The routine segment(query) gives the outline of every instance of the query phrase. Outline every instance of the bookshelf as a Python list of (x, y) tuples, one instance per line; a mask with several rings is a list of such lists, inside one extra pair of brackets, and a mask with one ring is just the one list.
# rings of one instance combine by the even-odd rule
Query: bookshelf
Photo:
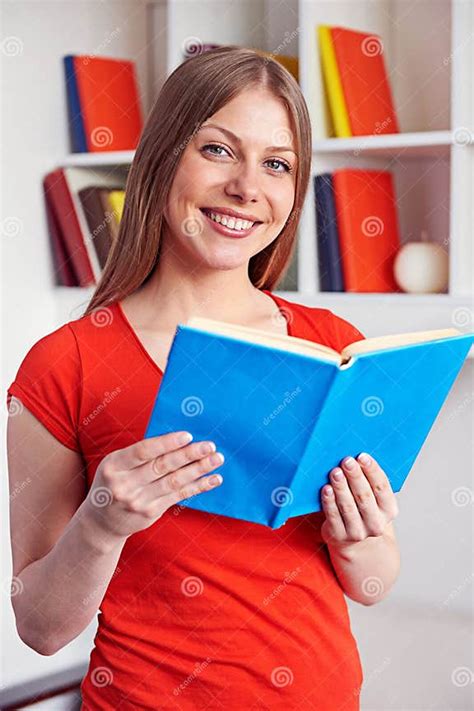
[[(308, 104), (313, 126), (313, 175), (345, 166), (389, 170), (394, 174), (402, 243), (420, 239), (422, 229), (427, 231), (430, 240), (448, 249), (450, 269), (448, 294), (369, 294), (321, 292), (318, 284), (316, 230), (312, 180), (310, 184), (298, 231), (298, 247), (293, 263), (295, 280), (283, 279), (275, 292), (286, 298), (331, 310), (354, 323), (368, 335), (454, 326), (460, 329), (473, 329), (473, 313), (472, 234), (474, 227), (474, 94), (472, 81), (474, 4), (468, 0), (367, 0), (288, 0), (283, 4), (265, 0), (203, 0), (196, 4), (190, 0), (147, 0), (148, 26), (147, 49), (150, 104), (164, 79), (182, 60), (182, 49), (186, 44), (204, 42), (233, 43), (299, 57), (300, 84)], [(330, 138), (324, 105), (315, 28), (317, 24), (338, 24), (381, 35), (401, 133), (345, 138)], [(108, 170), (126, 168), (133, 158), (133, 152), (69, 155), (64, 158), (63, 165)], [(63, 300), (65, 291), (72, 292), (64, 304), (84, 303), (92, 290), (58, 289)], [(421, 41), (418, 27), (425, 28)]]

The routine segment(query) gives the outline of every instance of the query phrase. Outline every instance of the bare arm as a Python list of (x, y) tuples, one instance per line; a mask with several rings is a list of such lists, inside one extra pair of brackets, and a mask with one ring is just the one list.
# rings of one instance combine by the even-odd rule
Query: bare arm
[(117, 564), (125, 539), (94, 535), (93, 521), (87, 522), (83, 514), (86, 492), (84, 463), (80, 454), (64, 446), (25, 408), (19, 405), (14, 416), (9, 417), (7, 431), (8, 462), (10, 486), (10, 528), (13, 566), (12, 601), (18, 633), (24, 642), (41, 654), (52, 654), (77, 636), (93, 619)]
[[(106, 456), (98, 466), (91, 488), (86, 496), (85, 469), (81, 455), (63, 446), (24, 406), (18, 405), (18, 414), (9, 416), (7, 434), (10, 487), (10, 520), (13, 566), (12, 603), (19, 635), (27, 645), (44, 655), (53, 654), (75, 638), (90, 623), (102, 600), (128, 536), (151, 525), (172, 505), (183, 499), (206, 491), (221, 483), (204, 474), (220, 465), (202, 454), (203, 441), (184, 445), (178, 442), (178, 433), (171, 433), (141, 441)], [(108, 506), (96, 505), (100, 495), (108, 496)]]

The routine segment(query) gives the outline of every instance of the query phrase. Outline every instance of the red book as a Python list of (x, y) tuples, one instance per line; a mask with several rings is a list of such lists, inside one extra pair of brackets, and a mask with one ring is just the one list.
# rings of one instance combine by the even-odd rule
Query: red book
[(74, 71), (86, 144), (88, 152), (97, 152), (135, 150), (142, 132), (143, 122), (134, 62), (126, 60), (89, 56), (73, 56)]
[(393, 276), (393, 263), (400, 246), (397, 210), (392, 174), (388, 171), (341, 169), (332, 174), (338, 234), (345, 292), (401, 292)]
[(64, 236), (61, 231), (59, 225), (54, 209), (49, 199), (49, 194), (44, 186), (46, 217), (52, 251), (56, 280), (56, 284), (64, 286), (79, 286), (79, 282), (74, 271), (73, 265), (65, 243)]
[(356, 31), (342, 27), (331, 27), (330, 31), (351, 130), (353, 136), (395, 133), (399, 133), (399, 126), (393, 102), (390, 86), (385, 67), (382, 40), (377, 35)]
[(88, 236), (79, 220), (75, 202), (76, 198), (72, 193), (71, 187), (63, 169), (59, 168), (47, 174), (43, 181), (43, 186), (46, 198), (53, 210), (56, 217), (58, 227), (64, 238), (68, 255), (71, 260), (80, 287), (95, 285), (96, 281), (90, 252), (93, 248), (88, 245)]

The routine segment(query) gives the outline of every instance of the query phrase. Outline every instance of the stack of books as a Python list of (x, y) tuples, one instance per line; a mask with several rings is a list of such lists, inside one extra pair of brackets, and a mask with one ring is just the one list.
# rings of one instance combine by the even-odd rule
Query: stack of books
[(321, 291), (372, 292), (401, 292), (395, 280), (393, 270), (394, 261), (400, 246), (399, 228), (393, 177), (389, 171), (366, 170), (348, 168), (313, 176), (317, 233), (319, 282)]
[(87, 168), (70, 168), (57, 168), (47, 174), (43, 181), (46, 214), (52, 250), (57, 285), (86, 287), (95, 285), (99, 279), (112, 245), (117, 236), (123, 209), (125, 194), (125, 178), (118, 178), (111, 175)]

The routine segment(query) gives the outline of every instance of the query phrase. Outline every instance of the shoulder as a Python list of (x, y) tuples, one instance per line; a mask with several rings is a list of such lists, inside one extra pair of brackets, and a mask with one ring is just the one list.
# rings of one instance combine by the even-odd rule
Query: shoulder
[(326, 345), (339, 351), (351, 343), (365, 339), (364, 335), (354, 324), (330, 310), (325, 308), (314, 307), (284, 299), (279, 299), (285, 302), (290, 314), (294, 314), (294, 323), (296, 332), (294, 335)]

